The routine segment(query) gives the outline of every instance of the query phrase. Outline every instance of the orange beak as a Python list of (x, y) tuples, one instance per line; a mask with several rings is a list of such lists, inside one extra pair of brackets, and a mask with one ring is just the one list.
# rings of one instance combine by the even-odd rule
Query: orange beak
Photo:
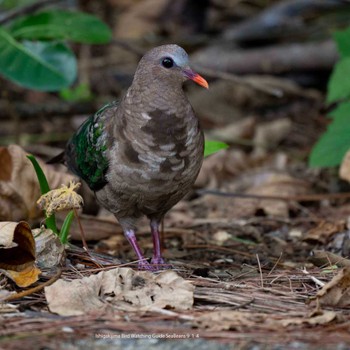
[(209, 85), (207, 81), (201, 76), (197, 73), (193, 71), (190, 69), (184, 69), (183, 71), (185, 76), (189, 79), (192, 80), (201, 86), (207, 89), (209, 88)]

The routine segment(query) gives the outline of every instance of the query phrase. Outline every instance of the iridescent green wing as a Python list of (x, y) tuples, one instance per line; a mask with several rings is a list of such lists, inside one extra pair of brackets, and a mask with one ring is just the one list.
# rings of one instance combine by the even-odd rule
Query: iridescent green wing
[(96, 191), (102, 188), (107, 182), (105, 177), (108, 167), (107, 149), (109, 145), (109, 137), (105, 127), (108, 118), (116, 107), (118, 103), (114, 102), (103, 107), (94, 115), (86, 120), (72, 137), (68, 143), (66, 153), (66, 162), (71, 171), (72, 171), (86, 182), (93, 191)]

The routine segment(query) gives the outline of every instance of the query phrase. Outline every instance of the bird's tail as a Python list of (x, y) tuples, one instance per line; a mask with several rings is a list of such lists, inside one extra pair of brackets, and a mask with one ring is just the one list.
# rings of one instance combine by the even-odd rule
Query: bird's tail
[(65, 163), (65, 152), (61, 152), (61, 153), (47, 161), (46, 163), (49, 164)]

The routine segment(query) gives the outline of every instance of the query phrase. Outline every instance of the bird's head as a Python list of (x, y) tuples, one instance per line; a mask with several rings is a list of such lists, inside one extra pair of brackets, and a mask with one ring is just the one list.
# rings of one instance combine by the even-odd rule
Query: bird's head
[[(144, 55), (139, 64), (135, 75), (138, 79), (143, 81), (143, 83), (148, 84), (152, 83), (152, 80), (156, 80), (162, 85), (166, 84), (177, 85), (182, 85), (183, 82), (189, 79), (195, 82), (205, 88), (209, 87), (207, 81), (197, 73), (190, 68), (188, 55), (184, 49), (177, 45), (164, 45), (155, 48), (149, 51)], [(150, 81), (145, 81), (146, 79)]]

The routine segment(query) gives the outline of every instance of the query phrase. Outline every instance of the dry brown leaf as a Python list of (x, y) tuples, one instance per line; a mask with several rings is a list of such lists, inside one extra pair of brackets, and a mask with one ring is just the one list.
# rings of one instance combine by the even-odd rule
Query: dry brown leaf
[(21, 271), (33, 265), (35, 261), (35, 242), (30, 228), (27, 223), (23, 221), (19, 223), (9, 222), (0, 222), (0, 268), (3, 269), (17, 271)]
[(307, 232), (305, 237), (304, 240), (314, 242), (318, 242), (324, 244), (328, 242), (331, 237), (332, 236), (337, 233), (341, 232), (345, 230), (345, 221), (343, 222), (333, 222), (321, 221), (318, 225), (317, 227), (311, 229)]
[(350, 307), (350, 267), (345, 267), (329, 282), (317, 293), (315, 297), (320, 305), (339, 307)]
[(144, 311), (152, 309), (152, 307), (163, 308), (170, 308), (180, 310), (190, 309), (193, 304), (193, 298), (194, 286), (189, 282), (180, 277), (173, 271), (166, 271), (156, 275), (147, 271), (135, 271), (129, 268), (118, 268), (108, 271), (103, 271), (97, 274), (68, 282), (61, 279), (50, 286), (45, 288), (45, 293), (50, 311), (58, 314), (67, 316), (74, 315), (81, 315), (88, 312), (101, 310), (112, 305), (117, 309), (131, 311)]
[(0, 271), (5, 274), (8, 277), (15, 282), (17, 286), (22, 287), (27, 287), (31, 285), (37, 281), (41, 272), (41, 270), (36, 267), (37, 266), (32, 265), (21, 271), (3, 270)]
[(343, 158), (339, 171), (339, 176), (340, 178), (349, 182), (350, 182), (350, 151), (348, 151)]
[[(38, 181), (33, 167), (31, 163), (26, 157), (26, 152), (20, 147), (16, 145), (11, 145), (6, 148), (0, 146), (0, 162), (1, 166), (0, 171), (0, 220), (7, 221), (17, 221), (25, 219), (31, 219), (39, 217), (43, 214), (35, 204), (40, 195), (40, 190)], [(76, 177), (65, 173), (55, 171), (53, 167), (45, 164), (39, 160), (39, 162), (43, 169), (51, 187), (56, 188), (62, 183), (67, 184)]]

